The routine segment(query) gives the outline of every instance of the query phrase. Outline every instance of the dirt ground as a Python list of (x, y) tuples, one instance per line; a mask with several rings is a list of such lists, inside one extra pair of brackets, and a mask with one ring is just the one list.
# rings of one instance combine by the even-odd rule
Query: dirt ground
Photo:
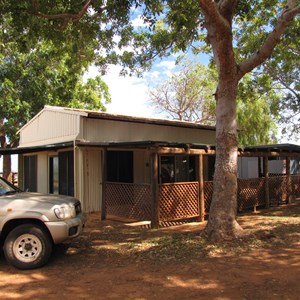
[(2, 255), (0, 259), (0, 299), (153, 299), (294, 299), (300, 299), (300, 201), (294, 204), (239, 216), (238, 220), (248, 234), (243, 239), (215, 244), (210, 243), (200, 234), (206, 224), (193, 223), (153, 230), (134, 224), (126, 224), (113, 221), (100, 222), (98, 214), (90, 214), (84, 233), (68, 245), (57, 247), (49, 264), (40, 269), (29, 271), (19, 271), (8, 265)]

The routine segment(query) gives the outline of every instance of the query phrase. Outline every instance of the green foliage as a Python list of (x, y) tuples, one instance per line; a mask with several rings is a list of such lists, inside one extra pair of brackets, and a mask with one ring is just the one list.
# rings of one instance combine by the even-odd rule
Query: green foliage
[(38, 39), (34, 38), (35, 43), (30, 48), (29, 46), (33, 41), (26, 36), (23, 38), (26, 43), (22, 43), (19, 38), (21, 34), (16, 31), (16, 27), (10, 14), (1, 17), (1, 26), (3, 30), (0, 33), (0, 83), (0, 118), (1, 122), (0, 135), (2, 138), (2, 147), (7, 145), (3, 142), (3, 136), (10, 146), (16, 146), (18, 142), (17, 130), (44, 107), (45, 104), (54, 105), (89, 108), (99, 110), (105, 110), (104, 103), (110, 101), (110, 97), (108, 92), (108, 88), (100, 78), (90, 79), (85, 83), (81, 82), (83, 73), (90, 64), (89, 60), (81, 59), (77, 59), (81, 54), (77, 51), (75, 57), (72, 55), (74, 48), (74, 43), (63, 40), (58, 44), (55, 44), (53, 40), (41, 37)]
[[(184, 60), (178, 64), (179, 69), (174, 72), (170, 78), (157, 84), (152, 85), (149, 90), (150, 102), (156, 109), (160, 113), (162, 113), (173, 119), (189, 121), (207, 125), (215, 125), (216, 119), (215, 111), (216, 105), (214, 95), (218, 81), (217, 74), (213, 62), (207, 67), (194, 61)], [(244, 77), (240, 82), (239, 87), (237, 101), (237, 115), (239, 146), (244, 146), (273, 143), (277, 142), (276, 137), (280, 95), (273, 87), (273, 82), (269, 76), (263, 75), (255, 77), (251, 74)]]
[[(0, 24), (2, 31), (0, 44), (2, 65), (10, 64), (11, 69), (10, 74), (1, 68), (1, 91), (5, 97), (20, 101), (17, 107), (25, 107), (20, 109), (24, 115), (31, 116), (41, 104), (33, 104), (33, 109), (26, 107), (24, 99), (43, 98), (48, 104), (75, 105), (83, 107), (92, 107), (87, 104), (79, 104), (78, 98), (84, 98), (80, 81), (81, 74), (91, 63), (95, 63), (104, 73), (109, 63), (123, 65), (122, 75), (132, 71), (139, 74), (150, 66), (157, 57), (164, 57), (174, 53), (207, 51), (211, 51), (206, 35), (205, 18), (197, 2), (189, 0), (180, 1), (172, 0), (139, 1), (134, 0), (114, 1), (93, 0), (85, 10), (83, 0), (64, 0), (52, 1), (48, 0), (16, 1), (2, 0), (0, 8)], [(257, 51), (277, 21), (279, 14), (286, 2), (281, 0), (276, 1), (268, 0), (260, 1), (254, 0), (248, 1), (242, 0), (238, 2), (233, 18), (233, 34), (236, 51), (236, 63), (241, 62)], [(299, 110), (298, 101), (295, 97), (299, 85), (295, 80), (299, 75), (293, 67), (298, 56), (293, 54), (299, 38), (299, 19), (296, 20), (283, 37), (293, 50), (286, 52), (284, 43), (274, 51), (274, 55), (267, 61), (268, 72), (275, 81), (274, 74), (281, 70), (292, 75), (286, 77), (285, 89), (293, 87), (293, 92), (287, 93), (281, 106), (282, 109), (289, 108), (293, 111)], [(245, 129), (241, 122), (250, 123), (246, 116), (249, 112), (245, 102), (258, 112), (260, 107), (265, 114), (269, 109), (263, 107), (263, 100), (267, 101), (266, 106), (270, 108), (273, 104), (260, 94), (259, 90), (255, 91), (257, 101), (245, 101), (244, 85), (250, 86), (249, 78), (246, 83), (240, 84), (242, 101), (239, 105), (239, 123), (243, 133)], [(101, 91), (92, 93), (91, 82), (84, 86), (94, 106), (96, 96), (107, 97), (103, 84), (94, 83)], [(140, 17), (144, 22), (144, 27), (135, 28), (130, 21), (133, 15)], [(253, 138), (249, 141), (239, 139), (244, 144), (267, 139)], [(21, 91), (21, 80), (15, 80), (17, 74), (22, 78), (25, 89)], [(253, 84), (258, 90), (257, 84), (261, 79), (257, 79)], [(223, 6), (223, 1), (215, 1), (218, 5)], [(272, 133), (273, 124), (267, 129)], [(49, 94), (49, 86), (55, 86)], [(258, 121), (256, 126), (250, 126), (258, 130)], [(32, 63), (39, 61), (35, 68)], [(275, 87), (279, 87), (277, 79)], [(11, 53), (18, 53), (16, 57)], [(251, 79), (255, 78), (253, 72)]]
[[(258, 78), (267, 75), (272, 79), (273, 85), (269, 87), (273, 89), (273, 93), (280, 95), (279, 112), (279, 116), (277, 119), (283, 129), (283, 134), (289, 138), (297, 138), (300, 133), (300, 127), (299, 123), (300, 119), (299, 113), (300, 109), (300, 65), (299, 60), (300, 52), (299, 48), (300, 30), (300, 19), (296, 18), (286, 30), (282, 37), (282, 42), (274, 50), (271, 56), (265, 61), (261, 67), (256, 70), (253, 76)], [(255, 53), (264, 40), (272, 25), (276, 22), (278, 15), (276, 8), (273, 1), (262, 1), (256, 4), (254, 9), (248, 13), (247, 22), (241, 22), (239, 28), (234, 32), (237, 43), (237, 52), (241, 60), (244, 59), (250, 55)], [(285, 2), (280, 1), (281, 5)]]
[(237, 101), (237, 114), (239, 146), (244, 146), (264, 144), (275, 143), (277, 142), (276, 136), (277, 134), (277, 125), (280, 96), (272, 87), (272, 81), (269, 76), (265, 75), (253, 78), (253, 76), (249, 74), (243, 78), (239, 84), (239, 87)]

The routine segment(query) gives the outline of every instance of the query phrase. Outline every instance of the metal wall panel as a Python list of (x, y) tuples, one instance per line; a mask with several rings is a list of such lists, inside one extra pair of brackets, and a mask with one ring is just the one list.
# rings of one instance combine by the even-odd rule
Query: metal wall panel
[(82, 195), (82, 199), (80, 199), (82, 202), (84, 211), (89, 212), (101, 211), (102, 195), (102, 185), (101, 162), (101, 149), (97, 148), (86, 148), (82, 150), (83, 158), (82, 163), (83, 161), (82, 170), (83, 176), (82, 178), (83, 182), (81, 183), (83, 188)]
[(48, 144), (65, 142), (74, 140), (78, 136), (80, 128), (80, 116), (75, 114), (66, 113), (58, 111), (49, 111), (45, 110), (43, 113), (39, 114), (20, 130), (20, 146), (23, 147), (44, 145)]
[(215, 132), (210, 130), (205, 130), (194, 128), (183, 128), (171, 126), (129, 122), (95, 119), (87, 119), (83, 138), (88, 141), (95, 142), (120, 142), (143, 141), (147, 140), (158, 141), (163, 141), (185, 143), (215, 144)]

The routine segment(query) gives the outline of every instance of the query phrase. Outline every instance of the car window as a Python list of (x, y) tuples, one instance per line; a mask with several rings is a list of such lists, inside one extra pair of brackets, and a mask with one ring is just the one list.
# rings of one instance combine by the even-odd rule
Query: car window
[(17, 188), (14, 187), (7, 182), (2, 178), (0, 178), (0, 196), (2, 195), (14, 193), (18, 191)]

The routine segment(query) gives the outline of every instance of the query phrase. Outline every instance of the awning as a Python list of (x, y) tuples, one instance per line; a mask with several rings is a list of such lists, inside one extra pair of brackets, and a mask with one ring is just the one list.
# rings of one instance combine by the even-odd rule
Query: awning
[(74, 142), (72, 140), (71, 142), (67, 142), (63, 143), (52, 144), (37, 146), (27, 147), (7, 148), (0, 148), (0, 155), (5, 155), (18, 154), (29, 153), (45, 151), (49, 151), (53, 150), (54, 151), (60, 149), (72, 147), (74, 144)]

